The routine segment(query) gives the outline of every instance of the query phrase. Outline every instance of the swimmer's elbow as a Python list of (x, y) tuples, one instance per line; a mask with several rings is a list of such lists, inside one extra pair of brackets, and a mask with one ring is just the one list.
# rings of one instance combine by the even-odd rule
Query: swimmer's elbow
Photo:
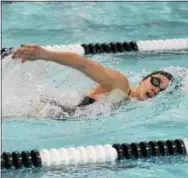
[(113, 79), (111, 74), (110, 73), (110, 69), (106, 68), (102, 65), (101, 64), (94, 61), (88, 60), (84, 65), (84, 66), (80, 68), (83, 73), (88, 77), (94, 81), (103, 85), (107, 88), (112, 88), (113, 84)]

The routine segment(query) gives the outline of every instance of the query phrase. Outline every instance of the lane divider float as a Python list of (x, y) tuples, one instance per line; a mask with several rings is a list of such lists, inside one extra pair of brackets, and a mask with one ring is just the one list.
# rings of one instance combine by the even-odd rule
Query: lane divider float
[[(156, 40), (149, 40), (141, 41), (143, 40), (138, 41), (122, 42), (99, 43), (80, 44), (70, 45), (51, 45), (43, 46), (44, 48), (55, 51), (60, 51), (73, 52), (79, 55), (90, 55), (106, 53), (114, 53), (135, 52), (151, 52), (178, 51), (182, 50), (187, 51), (188, 49), (188, 38), (184, 38), (186, 39), (176, 39)], [(11, 54), (14, 50), (14, 48), (3, 48), (2, 47), (1, 52), (2, 59), (7, 56)]]
[(12, 152), (13, 153), (7, 152), (3, 152), (1, 156), (1, 169), (17, 169), (25, 167), (25, 168), (38, 167), (46, 167), (62, 165), (66, 166), (71, 165), (77, 165), (97, 163), (114, 162), (119, 160), (128, 159), (137, 159), (153, 157), (169, 156), (182, 155), (188, 155), (188, 138), (184, 139), (165, 140), (153, 141), (147, 141), (149, 142), (144, 141), (137, 143), (128, 143), (118, 144), (108, 145), (110, 144), (104, 145), (89, 146), (83, 147), (84, 146), (77, 147), (61, 148), (57, 149), (53, 148), (48, 150), (48, 149), (25, 151), (20, 152), (16, 151)]

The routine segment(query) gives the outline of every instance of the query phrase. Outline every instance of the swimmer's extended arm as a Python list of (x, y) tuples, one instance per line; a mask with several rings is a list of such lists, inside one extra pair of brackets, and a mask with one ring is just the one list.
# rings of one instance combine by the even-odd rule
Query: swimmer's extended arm
[(18, 57), (22, 59), (22, 63), (28, 60), (32, 61), (34, 60), (41, 59), (47, 61), (51, 61), (64, 65), (71, 67), (82, 72), (87, 76), (98, 83), (99, 83), (109, 90), (111, 90), (114, 88), (119, 88), (124, 90), (125, 91), (129, 89), (128, 81), (126, 77), (123, 76), (120, 72), (116, 71), (106, 68), (99, 63), (96, 62), (91, 60), (86, 59), (74, 53), (70, 52), (58, 52), (47, 50), (39, 46), (35, 45), (25, 45), (20, 48), (19, 47), (13, 55), (12, 58)]
[(84, 73), (87, 76), (93, 80), (99, 83), (104, 85), (108, 88), (110, 89), (112, 87), (113, 83), (113, 78), (109, 68), (108, 69), (103, 66), (99, 63), (96, 62), (92, 60), (86, 59), (74, 53), (68, 52), (54, 52), (48, 51), (48, 54), (45, 60), (51, 61), (64, 65), (68, 66), (77, 70)]

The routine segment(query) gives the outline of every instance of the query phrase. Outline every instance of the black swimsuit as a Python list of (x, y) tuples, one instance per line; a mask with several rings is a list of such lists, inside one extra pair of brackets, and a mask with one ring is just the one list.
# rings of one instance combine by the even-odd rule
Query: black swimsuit
[[(73, 115), (75, 112), (77, 108), (82, 108), (89, 105), (94, 103), (95, 101), (96, 103), (96, 100), (88, 96), (84, 96), (84, 97), (78, 105), (72, 107), (70, 106), (65, 106), (61, 104), (54, 100), (50, 100), (50, 101), (48, 100), (46, 101), (53, 105), (60, 107), (64, 113), (65, 112), (69, 114), (69, 115)], [(129, 96), (131, 92), (131, 90), (129, 90), (128, 95)]]
[(63, 105), (52, 99), (53, 100), (46, 100), (41, 102), (46, 102), (51, 104), (52, 105), (60, 107), (62, 111), (68, 113), (69, 115), (73, 115), (75, 112), (77, 108), (82, 108), (89, 105), (94, 103), (96, 100), (94, 100), (94, 99), (87, 96), (85, 96), (78, 105), (74, 106), (67, 106)]
[(92, 98), (87, 96), (85, 96), (82, 100), (77, 106), (77, 107), (81, 107), (89, 105), (95, 103), (93, 102), (97, 101)]

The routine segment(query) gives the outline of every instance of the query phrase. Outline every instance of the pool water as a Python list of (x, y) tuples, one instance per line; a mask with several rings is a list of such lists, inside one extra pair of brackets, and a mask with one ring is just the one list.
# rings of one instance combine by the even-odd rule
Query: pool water
[[(159, 53), (142, 54), (138, 53), (108, 54), (89, 56), (92, 60), (100, 62), (104, 65), (120, 71), (128, 77), (133, 87), (141, 80), (143, 76), (155, 70), (162, 69), (173, 72), (178, 81), (183, 86), (172, 94), (168, 94), (171, 88), (152, 99), (144, 102), (132, 101), (112, 111), (109, 103), (98, 103), (84, 112), (78, 112), (73, 116), (65, 116), (56, 121), (59, 108), (45, 107), (40, 114), (35, 112), (34, 107), (39, 97), (54, 97), (63, 103), (74, 104), (78, 103), (82, 96), (94, 83), (81, 73), (72, 69), (52, 63), (46, 63), (42, 61), (22, 64), (18, 61), (12, 61), (8, 56), (2, 63), (2, 151), (26, 150), (78, 146), (132, 142), (167, 139), (182, 138), (188, 137), (188, 65), (187, 60), (188, 54), (184, 52), (173, 52), (169, 53)], [(188, 7), (186, 2), (70, 2), (18, 2), (10, 4), (2, 4), (2, 47), (17, 47), (21, 44), (30, 44), (51, 45), (122, 41), (181, 38), (187, 38), (188, 16)], [(2, 171), (3, 177), (49, 178), (70, 177), (111, 177), (116, 178), (121, 177), (158, 178), (162, 177), (183, 178), (188, 176), (188, 165), (184, 157), (174, 157), (176, 158), (128, 161), (124, 161), (115, 165), (89, 165), (73, 167), (66, 167)]]

